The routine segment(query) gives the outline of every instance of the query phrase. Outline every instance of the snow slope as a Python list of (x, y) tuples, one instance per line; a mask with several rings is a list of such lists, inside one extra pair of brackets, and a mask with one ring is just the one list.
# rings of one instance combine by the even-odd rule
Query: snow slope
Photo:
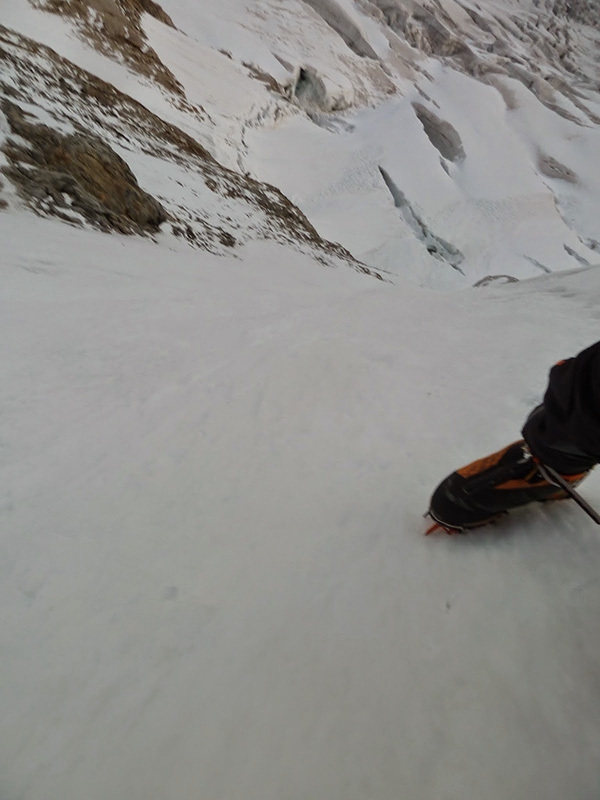
[[(330, 270), (274, 244), (248, 246), (239, 261), (161, 251), (149, 243), (74, 230), (55, 222), (0, 215), (4, 253), (2, 272), (2, 583), (1, 796), (38, 800), (94, 798), (345, 798), (592, 798), (600, 789), (598, 703), (599, 533), (573, 505), (525, 510), (507, 522), (467, 537), (424, 538), (422, 514), (434, 482), (457, 465), (509, 441), (543, 389), (547, 365), (595, 339), (600, 283), (596, 269), (464, 294), (443, 295), (385, 285), (344, 270)], [(600, 484), (592, 476), (584, 493), (598, 503)], [(15, 232), (37, 241), (25, 254)]]
[[(170, 212), (236, 235), (236, 245), (210, 248), (175, 236), (173, 215), (153, 237), (113, 235), (34, 214), (4, 176), (0, 217), (0, 420), (0, 798), (10, 800), (366, 800), (591, 800), (600, 796), (599, 531), (571, 502), (520, 510), (496, 526), (465, 536), (422, 536), (429, 493), (447, 472), (516, 438), (526, 413), (541, 399), (550, 365), (598, 339), (600, 276), (597, 266), (563, 271), (597, 256), (598, 124), (567, 119), (513, 77), (499, 76), (502, 92), (430, 48), (424, 3), (402, 37), (371, 3), (224, 2), (213, 4), (169, 0), (164, 6), (179, 30), (143, 17), (149, 43), (185, 89), (185, 101), (75, 36), (73, 22), (12, 0), (3, 5), (3, 59), (25, 47), (17, 33), (41, 42), (0, 76), (8, 98), (28, 85), (27, 115), (66, 132), (84, 124), (111, 144)], [(475, 9), (444, 0), (445, 13), (475, 50), (502, 33), (522, 63), (542, 57), (533, 49), (563, 34), (520, 22), (508, 0)], [(291, 203), (289, 233), (251, 200), (265, 190), (242, 171), (282, 188), (320, 232), (387, 273), (380, 282), (323, 240), (298, 238)], [(86, 72), (133, 98), (104, 119), (81, 89), (96, 85)], [(78, 68), (55, 74), (72, 86), (67, 105), (47, 76), (49, 54), (49, 46)], [(183, 157), (174, 145), (177, 129), (196, 139), (224, 164)], [(468, 285), (492, 272), (539, 278), (472, 289)], [(305, 109), (307, 87), (294, 96), (303, 64), (314, 101), (347, 107)], [(444, 168), (424, 125), (447, 132), (447, 155)], [(417, 100), (460, 134), (465, 159), (448, 130), (413, 105)], [(593, 473), (581, 490), (594, 505), (600, 504), (600, 481)], [(574, 81), (593, 114), (594, 93), (580, 74)], [(592, 51), (571, 43), (570, 56), (589, 68)], [(17, 141), (0, 112), (0, 141)], [(144, 112), (167, 127), (143, 128)], [(211, 189), (206, 175), (218, 176), (226, 191)]]
[[(480, 28), (458, 3), (448, 2), (444, 14), (438, 6), (432, 23), (441, 28), (439, 54), (399, 43), (390, 3), (382, 3), (389, 25), (378, 18), (379, 33), (393, 41), (392, 54), (379, 43), (379, 60), (362, 57), (345, 45), (345, 25), (322, 24), (332, 16), (325, 10), (337, 5), (339, 20), (361, 32), (363, 42), (373, 42), (374, 18), (357, 14), (357, 4), (324, 2), (259, 3), (255, 8), (234, 0), (221, 3), (217, 12), (208, 4), (187, 5), (179, 0), (168, 0), (164, 5), (189, 42), (182, 48), (180, 34), (147, 17), (145, 27), (154, 50), (185, 86), (192, 101), (202, 104), (208, 100), (212, 83), (206, 81), (204, 54), (208, 45), (228, 53), (234, 63), (253, 64), (284, 86), (290, 84), (292, 70), (308, 69), (323, 83), (321, 95), (295, 99), (308, 113), (300, 115), (265, 91), (262, 101), (252, 92), (238, 108), (233, 128), (243, 120), (241, 133), (232, 137), (230, 116), (223, 124), (223, 140), (235, 143), (235, 156), (241, 168), (277, 186), (302, 209), (324, 237), (341, 243), (363, 262), (429, 287), (470, 285), (490, 275), (507, 273), (519, 278), (598, 262), (600, 163), (598, 33), (563, 21), (563, 28), (551, 15), (544, 21), (557, 27), (544, 32), (536, 4), (488, 3), (484, 10), (465, 4), (470, 14), (480, 17)], [(446, 125), (461, 145), (462, 156), (451, 156), (438, 142)], [(412, 44), (433, 47), (420, 27), (424, 9), (409, 22), (421, 32)], [(458, 35), (465, 38), (468, 57), (448, 59)], [(417, 107), (434, 116), (434, 139), (426, 134)], [(227, 109), (239, 81), (221, 94), (217, 106)], [(380, 172), (384, 168), (398, 191), (395, 197)], [(346, 11), (351, 5), (355, 14), (351, 23)]]
[[(145, 13), (139, 35), (146, 37), (144, 53), (152, 52), (183, 94), (171, 93), (104, 52), (100, 53), (75, 35), (74, 20), (40, 11), (51, 1), (6, 0), (2, 23), (17, 32), (41, 42), (88, 73), (107, 82), (203, 146), (225, 167), (277, 187), (302, 211), (323, 238), (340, 243), (367, 266), (429, 288), (460, 288), (495, 275), (528, 277), (597, 263), (600, 249), (600, 113), (598, 48), (600, 31), (553, 12), (553, 5), (496, 0), (479, 9), (467, 2), (359, 3), (324, 0), (247, 3), (229, 0), (217, 4), (169, 0), (163, 4), (176, 28)], [(111, 145), (133, 166), (141, 185), (154, 192), (196, 232), (208, 206), (206, 196), (197, 197), (198, 182), (181, 175), (161, 175), (156, 163), (140, 156), (141, 143), (110, 136)], [(72, 127), (85, 93), (68, 97), (66, 114)], [(206, 222), (226, 229), (228, 210)], [(105, 26), (87, 24), (106, 40)]]

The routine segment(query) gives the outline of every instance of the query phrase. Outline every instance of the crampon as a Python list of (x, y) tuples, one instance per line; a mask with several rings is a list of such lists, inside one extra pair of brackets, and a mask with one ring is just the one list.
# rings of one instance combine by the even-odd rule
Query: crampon
[(467, 533), (470, 531), (492, 525), (508, 513), (507, 511), (496, 514), (484, 520), (474, 524), (458, 526), (452, 526), (437, 520), (429, 510), (424, 515), (424, 519), (428, 519), (433, 523), (425, 530), (425, 535), (429, 535), (438, 532), (444, 532), (449, 535), (462, 534)]

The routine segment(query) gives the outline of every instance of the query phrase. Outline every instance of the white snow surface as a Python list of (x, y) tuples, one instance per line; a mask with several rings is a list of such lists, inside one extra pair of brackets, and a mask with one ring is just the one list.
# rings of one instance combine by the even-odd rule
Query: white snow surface
[[(279, 245), (249, 245), (238, 260), (169, 252), (143, 241), (79, 231), (59, 223), (3, 214), (0, 219), (4, 247), (2, 273), (2, 526), (0, 751), (2, 797), (32, 800), (120, 798), (328, 798), (594, 798), (600, 786), (598, 702), (600, 537), (593, 523), (570, 504), (515, 512), (507, 522), (466, 537), (423, 537), (423, 514), (433, 484), (455, 466), (509, 442), (544, 388), (547, 365), (591, 342), (597, 333), (600, 272), (593, 270), (465, 293), (439, 294), (381, 283), (345, 270), (327, 269)], [(600, 483), (592, 476), (584, 492), (598, 503)]]
[[(294, 246), (256, 239), (222, 257), (192, 248), (164, 233), (152, 239), (106, 234), (35, 216), (5, 187), (9, 208), (0, 212), (0, 799), (13, 800), (594, 800), (600, 797), (600, 529), (570, 501), (522, 509), (496, 525), (464, 536), (423, 536), (430, 492), (447, 473), (518, 438), (523, 419), (544, 393), (549, 366), (596, 341), (599, 328), (600, 150), (598, 126), (558, 116), (515, 79), (501, 78), (515, 106), (507, 110), (502, 93), (443, 61), (403, 47), (419, 69), (387, 65), (396, 93), (388, 94), (373, 59), (360, 58), (305, 2), (166, 0), (178, 31), (145, 17), (149, 42), (207, 116), (205, 121), (171, 104), (167, 94), (71, 35), (69, 23), (18, 0), (6, 0), (0, 22), (47, 44), (193, 134), (223, 163), (275, 184), (300, 206), (318, 230), (387, 275), (384, 283), (340, 265), (326, 267)], [(283, 83), (302, 65), (313, 67), (350, 105), (336, 114), (309, 115), (256, 80), (246, 62)], [(196, 176), (140, 152), (132, 141), (120, 150), (144, 187), (191, 206)], [(459, 131), (467, 158), (443, 165), (413, 110), (412, 102), (424, 104)], [(336, 4), (382, 59), (397, 41), (367, 2)], [(415, 232), (415, 219), (463, 253), (462, 272), (430, 254)], [(543, 176), (536, 166), (541, 151), (578, 175), (578, 183)], [(471, 289), (472, 282), (496, 272), (530, 280)], [(466, 30), (475, 26), (462, 5), (445, 0), (443, 7)], [(599, 507), (600, 479), (593, 473), (580, 490)], [(498, 20), (515, 5), (505, 1), (485, 4)], [(201, 186), (195, 202), (209, 203), (210, 192)], [(0, 137), (9, 135), (0, 113)]]
[[(307, 215), (323, 237), (339, 242), (369, 265), (432, 288), (469, 285), (490, 275), (507, 273), (520, 278), (597, 263), (600, 246), (600, 128), (567, 97), (558, 93), (553, 101), (571, 117), (566, 119), (548, 108), (521, 82), (494, 72), (486, 83), (469, 76), (443, 61), (414, 52), (401, 70), (392, 60), (378, 73), (373, 60), (357, 57), (328, 24), (316, 26), (314, 7), (337, 8), (342, 16), (354, 5), (352, 20), (368, 42), (375, 20), (366, 17), (360, 26), (359, 4), (329, 0), (247, 3), (223, 0), (215, 11), (210, 4), (167, 0), (164, 5), (189, 42), (182, 48), (178, 33), (146, 17), (146, 31), (153, 48), (184, 85), (193, 102), (210, 105), (212, 88), (218, 86), (220, 109), (237, 108), (233, 121), (228, 111), (220, 124), (218, 158), (281, 188)], [(340, 103), (339, 114), (300, 116), (265, 92), (261, 98), (245, 87), (242, 102), (237, 97), (240, 81), (223, 86), (223, 77), (236, 67), (231, 63), (218, 70), (218, 84), (206, 78), (206, 46), (227, 52), (235, 63), (253, 63), (286, 85), (277, 57), (293, 68), (310, 66), (327, 85), (331, 104)], [(458, 273), (445, 260), (434, 257), (398, 210), (379, 169), (384, 168), (428, 230), (460, 251), (463, 256)], [(458, 133), (467, 157), (460, 163), (445, 159), (426, 136), (412, 104), (421, 103)], [(517, 34), (515, 48), (522, 47), (522, 34), (506, 16), (515, 4), (506, 1), (486, 4), (490, 22), (500, 20)], [(539, 157), (552, 158), (571, 171), (574, 183), (540, 172)], [(571, 74), (567, 76), (591, 113), (600, 114), (598, 90), (586, 94)], [(463, 8), (449, 1), (447, 11), (469, 35), (473, 27)], [(541, 76), (555, 81), (560, 77), (555, 67), (541, 65)], [(592, 75), (599, 77), (598, 40), (588, 50), (594, 55)], [(572, 32), (570, 55), (577, 61), (578, 35)], [(539, 13), (535, 4), (526, 9), (534, 21)], [(404, 77), (409, 68), (415, 70), (411, 82)], [(233, 143), (235, 156), (227, 151)]]

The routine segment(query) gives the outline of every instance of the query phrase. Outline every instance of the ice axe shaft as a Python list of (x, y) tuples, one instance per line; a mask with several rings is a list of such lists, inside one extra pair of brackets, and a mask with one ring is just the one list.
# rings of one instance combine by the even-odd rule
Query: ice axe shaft
[(570, 483), (563, 478), (560, 474), (550, 467), (539, 464), (538, 466), (539, 470), (547, 480), (563, 489), (599, 526), (600, 524), (600, 516), (580, 494), (576, 490)]

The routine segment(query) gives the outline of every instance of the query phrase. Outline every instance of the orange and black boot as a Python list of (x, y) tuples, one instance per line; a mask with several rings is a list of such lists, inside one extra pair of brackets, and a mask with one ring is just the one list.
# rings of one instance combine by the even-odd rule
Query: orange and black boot
[[(437, 527), (445, 529), (449, 532), (479, 527), (493, 521), (511, 509), (536, 501), (543, 502), (567, 497), (566, 492), (544, 477), (544, 468), (531, 454), (525, 442), (521, 439), (487, 457), (472, 463), (452, 473), (437, 487), (431, 499), (429, 515), (435, 523), (430, 530)], [(561, 475), (570, 486), (576, 486), (591, 470), (571, 475)]]

